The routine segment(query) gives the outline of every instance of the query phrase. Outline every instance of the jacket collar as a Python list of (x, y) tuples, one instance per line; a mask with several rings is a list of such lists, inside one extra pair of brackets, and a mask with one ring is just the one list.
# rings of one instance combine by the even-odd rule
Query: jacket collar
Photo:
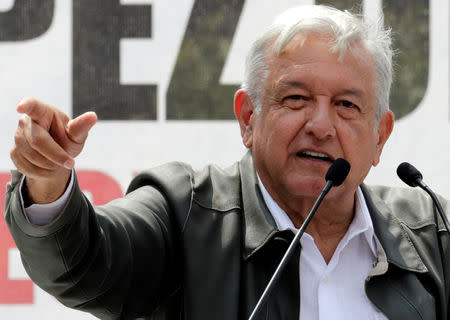
[(242, 188), (243, 214), (244, 218), (243, 224), (244, 250), (243, 254), (244, 260), (248, 258), (259, 249), (277, 233), (276, 223), (265, 203), (263, 197), (259, 188), (255, 169), (253, 163), (252, 154), (250, 149), (240, 162), (241, 188)]
[[(375, 233), (382, 247), (386, 254), (387, 261), (403, 269), (416, 272), (423, 273), (428, 271), (420, 256), (401, 222), (391, 211), (384, 201), (369, 191), (367, 187), (363, 184), (361, 188), (365, 198), (373, 222)], [(278, 231), (275, 221), (265, 203), (258, 184), (256, 173), (253, 163), (252, 154), (250, 149), (239, 163), (240, 167), (243, 208), (243, 224), (244, 250), (243, 255), (244, 259), (248, 258), (266, 244)]]
[(387, 261), (403, 269), (421, 273), (427, 272), (428, 270), (412, 242), (407, 232), (404, 224), (399, 220), (398, 216), (393, 214), (391, 210), (381, 198), (369, 191), (368, 187), (363, 184), (361, 187), (373, 222), (375, 233), (386, 255)]

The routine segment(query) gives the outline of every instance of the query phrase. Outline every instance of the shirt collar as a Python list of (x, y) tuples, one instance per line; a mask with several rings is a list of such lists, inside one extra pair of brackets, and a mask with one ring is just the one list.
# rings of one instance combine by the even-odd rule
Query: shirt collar
[[(355, 215), (353, 220), (345, 236), (345, 238), (349, 240), (358, 234), (362, 233), (375, 257), (377, 254), (377, 250), (374, 235), (374, 230), (373, 225), (367, 205), (363, 194), (359, 186), (356, 192)], [(272, 215), (280, 231), (287, 230), (289, 229), (295, 232), (298, 230), (284, 210), (279, 206), (271, 196), (263, 184), (258, 174), (257, 173), (258, 182), (260, 189), (267, 207)]]

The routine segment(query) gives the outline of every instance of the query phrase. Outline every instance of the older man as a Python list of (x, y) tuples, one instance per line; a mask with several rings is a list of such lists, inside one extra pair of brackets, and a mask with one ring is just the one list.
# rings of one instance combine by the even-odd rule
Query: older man
[(210, 165), (198, 174), (185, 164), (173, 163), (142, 173), (132, 181), (126, 197), (94, 209), (80, 191), (72, 168), (90, 129), (96, 121), (95, 113), (87, 113), (71, 121), (56, 108), (32, 99), (23, 100), (16, 109), (25, 115), (20, 121), (11, 155), (19, 171), (9, 186), (6, 204), (6, 219), (23, 258), (25, 267), (34, 281), (65, 304), (105, 319), (247, 319), (287, 246), (325, 184), (324, 177), (333, 160), (342, 156), (351, 163), (351, 171), (345, 182), (327, 195), (301, 241), (301, 246), (287, 266), (274, 293), (258, 318), (265, 319), (447, 319), (450, 282), (449, 239), (440, 221), (436, 221), (431, 202), (415, 191), (365, 187), (362, 183), (371, 167), (378, 164), (383, 147), (393, 128), (393, 114), (387, 109), (392, 74), (390, 36), (380, 25), (364, 22), (350, 14), (326, 7), (312, 6), (289, 9), (256, 41), (249, 56), (244, 84), (235, 96), (235, 113), (240, 125), (243, 142), (250, 150), (240, 162), (225, 170)]

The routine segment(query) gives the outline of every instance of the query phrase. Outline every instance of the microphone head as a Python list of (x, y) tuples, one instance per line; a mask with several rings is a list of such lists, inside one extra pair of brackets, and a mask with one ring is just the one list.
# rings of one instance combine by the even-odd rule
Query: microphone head
[(350, 165), (348, 161), (342, 158), (337, 158), (339, 159), (336, 159), (328, 170), (325, 177), (326, 181), (331, 181), (333, 186), (337, 186), (341, 185), (346, 178), (350, 170)]
[(422, 175), (414, 166), (409, 163), (405, 162), (403, 162), (398, 166), (397, 170), (397, 174), (401, 180), (407, 184), (412, 187), (415, 187), (419, 185), (418, 181), (422, 180), (423, 176)]

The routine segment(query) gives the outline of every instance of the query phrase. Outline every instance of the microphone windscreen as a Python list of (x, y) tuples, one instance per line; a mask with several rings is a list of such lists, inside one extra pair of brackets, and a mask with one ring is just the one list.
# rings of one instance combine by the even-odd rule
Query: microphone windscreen
[(350, 165), (348, 161), (342, 158), (337, 158), (339, 159), (336, 159), (328, 170), (325, 177), (326, 181), (332, 181), (332, 186), (337, 186), (341, 185), (346, 178), (350, 170)]
[(407, 184), (412, 187), (414, 187), (418, 186), (417, 180), (422, 180), (423, 177), (421, 173), (412, 165), (406, 162), (402, 162), (398, 167), (397, 170), (397, 174), (401, 180)]

